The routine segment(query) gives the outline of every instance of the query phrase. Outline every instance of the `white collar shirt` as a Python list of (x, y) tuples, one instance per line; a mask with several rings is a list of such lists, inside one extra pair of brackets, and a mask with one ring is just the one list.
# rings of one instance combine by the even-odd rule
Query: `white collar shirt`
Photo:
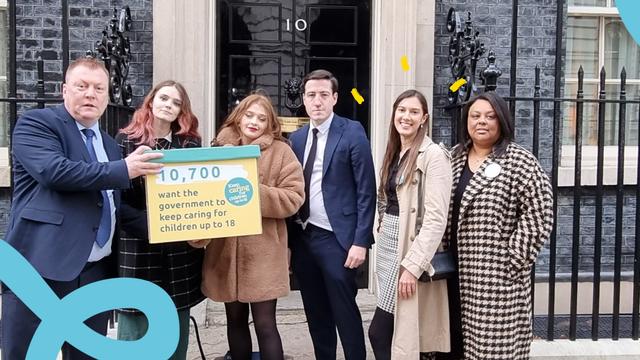
[[(99, 247), (94, 240), (91, 252), (87, 261), (90, 262), (96, 262), (111, 254), (112, 241), (115, 230), (116, 216), (116, 212), (112, 189), (105, 189), (108, 196), (111, 213), (111, 226), (109, 239), (103, 247)], [(101, 132), (99, 127), (99, 123), (97, 122), (92, 126), (88, 128), (77, 122), (75, 122), (86, 145), (87, 138), (81, 130), (86, 129), (91, 129), (95, 134), (93, 141), (93, 145), (98, 162), (109, 162), (109, 160), (105, 150)]]
[(313, 129), (318, 128), (317, 139), (316, 156), (311, 176), (308, 196), (309, 200), (309, 219), (303, 224), (304, 229), (308, 223), (309, 223), (329, 231), (333, 231), (324, 205), (324, 201), (322, 191), (322, 180), (324, 155), (330, 128), (334, 115), (332, 112), (328, 119), (316, 127), (310, 122), (304, 154), (304, 161), (305, 165), (308, 157), (313, 140)]

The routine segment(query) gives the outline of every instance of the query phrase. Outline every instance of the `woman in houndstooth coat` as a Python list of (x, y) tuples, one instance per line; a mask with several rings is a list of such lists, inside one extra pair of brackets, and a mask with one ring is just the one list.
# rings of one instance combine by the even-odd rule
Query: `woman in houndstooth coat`
[(540, 250), (550, 234), (553, 222), (552, 207), (552, 190), (547, 176), (534, 156), (528, 151), (513, 142), (513, 127), (506, 102), (493, 92), (486, 92), (472, 100), (464, 107), (463, 114), (467, 127), (463, 141), (452, 150), (453, 188), (447, 229), (443, 241), (458, 254), (459, 278), (449, 282), (451, 321), (452, 353), (444, 358), (467, 359), (528, 359), (532, 337), (532, 318), (530, 271)]

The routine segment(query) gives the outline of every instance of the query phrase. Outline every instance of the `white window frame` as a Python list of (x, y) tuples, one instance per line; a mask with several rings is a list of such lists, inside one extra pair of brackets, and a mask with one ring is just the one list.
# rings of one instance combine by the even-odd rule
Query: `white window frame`
[[(0, 9), (6, 9), (8, 8), (8, 4), (7, 0), (0, 0)], [(4, 75), (0, 74), (0, 81), (7, 81), (8, 79), (7, 75), (6, 74)]]
[[(575, 185), (575, 145), (561, 145), (561, 155), (558, 176), (558, 187), (571, 187)], [(591, 145), (582, 145), (581, 182), (583, 186), (596, 185), (597, 163), (597, 146)], [(606, 17), (619, 18), (619, 12), (617, 8), (612, 6), (612, 0), (607, 0), (606, 7), (576, 6), (567, 6), (567, 16)], [(605, 146), (603, 163), (604, 169), (603, 185), (617, 185), (617, 176), (618, 146)], [(637, 179), (638, 153), (638, 147), (626, 145), (624, 153), (624, 185), (636, 185)], [(605, 34), (604, 27), (601, 23), (599, 26), (598, 69), (601, 69), (605, 61), (604, 56), (604, 48)], [(577, 84), (578, 77), (565, 77), (565, 89), (567, 84)], [(608, 85), (620, 84), (620, 80), (616, 77), (620, 74), (613, 74), (616, 78), (607, 80)], [(584, 84), (599, 84), (599, 79), (584, 79)], [(627, 79), (626, 84), (640, 84), (640, 79)], [(576, 94), (565, 94), (565, 97), (574, 97)], [(626, 116), (634, 116), (635, 114), (628, 114)], [(572, 76), (577, 74), (566, 74)]]

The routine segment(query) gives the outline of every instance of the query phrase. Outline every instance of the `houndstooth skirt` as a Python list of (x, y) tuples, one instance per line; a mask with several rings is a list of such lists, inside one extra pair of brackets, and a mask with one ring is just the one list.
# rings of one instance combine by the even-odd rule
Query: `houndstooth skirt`
[(378, 288), (377, 307), (391, 314), (395, 314), (396, 296), (399, 273), (398, 248), (399, 220), (398, 216), (385, 213), (383, 217), (379, 236), (376, 243), (376, 269), (378, 284)]

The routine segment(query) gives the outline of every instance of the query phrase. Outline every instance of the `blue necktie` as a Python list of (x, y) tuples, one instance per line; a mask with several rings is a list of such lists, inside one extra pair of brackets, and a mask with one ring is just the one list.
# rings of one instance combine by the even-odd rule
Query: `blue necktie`
[[(101, 219), (95, 240), (98, 246), (102, 248), (108, 241), (111, 233), (111, 212), (109, 199), (106, 189), (101, 191), (103, 201)], [(83, 129), (82, 131), (86, 137), (86, 146), (89, 154), (93, 162), (98, 162), (95, 150), (93, 144), (93, 139), (95, 135), (94, 131), (90, 129)]]

